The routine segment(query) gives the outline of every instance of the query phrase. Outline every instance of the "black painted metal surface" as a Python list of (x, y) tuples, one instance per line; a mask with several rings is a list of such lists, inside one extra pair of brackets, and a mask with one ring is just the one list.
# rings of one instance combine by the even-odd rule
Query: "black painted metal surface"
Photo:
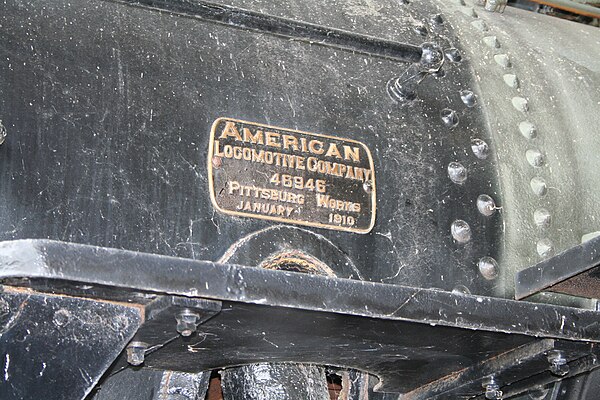
[(0, 362), (2, 366), (0, 377), (0, 398), (8, 400), (27, 399), (46, 399), (51, 400), (82, 399), (89, 393), (100, 378), (125, 347), (143, 321), (143, 312), (139, 306), (100, 300), (92, 300), (10, 288), (6, 287), (0, 295)]
[[(108, 1), (41, 1), (13, 0), (0, 3), (1, 44), (0, 54), (0, 116), (9, 135), (0, 149), (0, 239), (45, 238), (208, 260), (219, 259), (233, 243), (275, 223), (217, 214), (210, 203), (206, 169), (210, 126), (219, 117), (229, 117), (362, 141), (372, 151), (378, 183), (377, 222), (369, 236), (314, 228), (323, 243), (331, 243), (348, 257), (365, 280), (451, 290), (458, 285), (468, 286), (472, 293), (493, 294), (499, 289), (490, 281), (478, 279), (473, 267), (481, 256), (495, 256), (499, 248), (501, 216), (482, 218), (474, 204), (482, 188), (497, 191), (493, 154), (485, 161), (471, 154), (471, 139), (488, 137), (480, 104), (467, 108), (459, 92), (474, 85), (467, 60), (444, 63), (444, 77), (426, 76), (418, 86), (419, 100), (403, 108), (388, 96), (387, 82), (402, 75), (410, 63), (378, 56), (372, 47), (387, 52), (390, 42), (402, 42), (420, 50), (423, 42), (434, 41), (443, 49), (457, 47), (450, 24), (426, 23), (427, 36), (422, 36), (415, 27), (438, 12), (431, 3), (409, 8), (397, 3), (384, 5), (391, 15), (387, 24), (368, 12), (350, 19), (337, 12), (345, 6), (334, 2), (324, 5), (296, 4), (298, 15), (285, 37), (268, 33), (289, 22), (288, 4), (281, 3), (281, 12), (261, 12), (262, 6), (245, 5), (248, 14), (225, 7), (214, 7), (234, 15), (261, 19), (259, 31), (245, 29), (243, 21), (222, 22), (192, 17), (171, 12), (173, 7), (202, 8), (204, 3), (154, 2), (151, 7)], [(304, 22), (318, 26), (317, 32), (340, 32), (356, 51), (309, 42), (319, 38), (302, 34), (310, 31)], [(457, 218), (469, 221), (475, 240), (465, 245), (456, 243), (450, 234), (450, 224)], [(469, 171), (469, 185), (456, 185), (448, 179), (447, 164), (459, 160)], [(454, 130), (445, 125), (440, 114), (445, 107), (455, 110), (461, 122)], [(271, 240), (280, 240), (271, 230)]]
[[(517, 394), (538, 383), (561, 378), (547, 373), (549, 351), (560, 350), (573, 375), (595, 368), (596, 347), (595, 343), (600, 335), (596, 312), (570, 308), (391, 285), (183, 259), (50, 241), (14, 241), (0, 244), (0, 277), (8, 284), (48, 289), (56, 282), (55, 291), (60, 291), (69, 282), (76, 282), (80, 297), (88, 290), (95, 297), (101, 295), (103, 287), (119, 288), (123, 291), (167, 293), (193, 297), (188, 299), (158, 298), (143, 305), (150, 318), (133, 340), (149, 342), (143, 366), (158, 369), (192, 373), (247, 364), (288, 362), (342, 367), (369, 372), (381, 379), (376, 389), (386, 392), (405, 393), (408, 398), (422, 399), (437, 396), (480, 395), (482, 381), (491, 374)], [(197, 335), (181, 338), (175, 336), (176, 318), (181, 307), (204, 313)], [(117, 372), (127, 365), (123, 356), (112, 368)], [(194, 297), (212, 298), (223, 302), (205, 301)], [(570, 339), (561, 342), (550, 338)]]

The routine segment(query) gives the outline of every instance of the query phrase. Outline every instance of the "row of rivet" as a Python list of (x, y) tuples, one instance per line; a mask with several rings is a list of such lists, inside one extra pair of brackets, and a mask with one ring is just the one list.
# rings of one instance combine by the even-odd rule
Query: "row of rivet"
[[(537, 149), (528, 149), (525, 153), (525, 157), (529, 165), (535, 168), (544, 167), (546, 160), (542, 152)], [(530, 187), (532, 191), (536, 196), (541, 197), (545, 196), (548, 190), (546, 182), (541, 176), (535, 176), (530, 181)], [(523, 137), (529, 140), (533, 139), (538, 135), (535, 126), (529, 120), (525, 120), (519, 123), (519, 130)], [(537, 226), (543, 229), (550, 225), (550, 213), (545, 209), (539, 209), (534, 212), (534, 221)], [(551, 254), (553, 250), (553, 246), (551, 242), (548, 238), (541, 238), (536, 245), (536, 250), (539, 256), (545, 257)], [(514, 108), (518, 111), (526, 114), (529, 110), (529, 105), (528, 100), (521, 96), (514, 96), (511, 101)], [(512, 73), (504, 73), (503, 80), (507, 86), (513, 89), (520, 89), (520, 82), (517, 76)], [(494, 59), (497, 64), (505, 69), (511, 68), (512, 64), (507, 54), (495, 54)], [(482, 40), (487, 46), (493, 49), (500, 49), (501, 45), (495, 36), (487, 36)]]
[[(470, 226), (466, 221), (458, 219), (454, 221), (451, 225), (450, 231), (453, 238), (456, 242), (464, 244), (471, 240), (472, 235)], [(480, 273), (485, 279), (490, 280), (497, 278), (498, 274), (498, 265), (495, 259), (486, 255), (478, 260), (478, 268)], [(497, 207), (493, 198), (486, 194), (480, 194), (475, 202), (479, 213), (485, 217), (490, 217), (496, 213)], [(460, 162), (451, 162), (448, 166), (448, 175), (451, 181), (457, 184), (464, 184), (467, 179), (467, 170)], [(483, 160), (487, 159), (489, 152), (489, 146), (484, 140), (476, 138), (471, 140), (471, 148), (472, 152), (478, 159)], [(471, 91), (464, 90), (460, 92), (461, 99), (467, 107), (474, 107), (476, 103), (476, 95)], [(466, 14), (474, 18), (479, 18), (474, 9), (467, 6), (464, 0), (459, 0), (459, 4), (463, 6)], [(472, 26), (483, 32), (487, 32), (488, 28), (484, 21), (478, 19), (472, 22)], [(452, 115), (448, 112), (452, 110), (446, 109), (442, 111), (441, 117), (445, 125), (449, 126)], [(485, 39), (486, 43), (491, 47), (499, 47), (499, 43), (495, 37)], [(497, 62), (504, 62), (509, 65), (511, 61), (500, 58)], [(457, 122), (451, 126), (457, 126)]]

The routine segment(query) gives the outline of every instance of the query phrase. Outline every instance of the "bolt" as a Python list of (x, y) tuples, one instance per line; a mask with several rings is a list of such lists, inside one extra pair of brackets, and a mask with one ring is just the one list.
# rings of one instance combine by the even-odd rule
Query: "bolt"
[(489, 153), (489, 147), (487, 143), (483, 140), (475, 138), (477, 139), (471, 139), (471, 148), (475, 156), (480, 159), (485, 159), (488, 157)]
[(145, 352), (149, 346), (146, 343), (138, 341), (133, 341), (128, 345), (126, 350), (127, 354), (127, 362), (134, 366), (138, 366), (144, 363), (145, 357)]
[(390, 97), (394, 100), (402, 103), (409, 102), (413, 100), (417, 97), (416, 94), (414, 82), (410, 80), (401, 81), (401, 78), (394, 78), (388, 82), (387, 86), (387, 90)]
[(490, 216), (494, 214), (496, 210), (496, 206), (495, 202), (491, 196), (484, 194), (477, 197), (477, 207), (480, 213), (485, 216)]
[(175, 317), (177, 322), (177, 330), (182, 336), (187, 337), (191, 336), (195, 332), (197, 328), (197, 324), (199, 315), (188, 309), (184, 309)]
[(569, 373), (569, 366), (567, 360), (564, 355), (562, 351), (554, 350), (549, 353), (547, 358), (550, 365), (550, 370), (552, 374), (563, 377)]
[(478, 268), (482, 276), (487, 280), (494, 280), (498, 275), (498, 265), (495, 259), (491, 257), (482, 257), (478, 263)]
[(489, 377), (482, 383), (482, 387), (485, 388), (485, 398), (489, 400), (502, 400), (503, 394), (500, 388), (499, 384), (494, 377)]
[(457, 114), (454, 110), (446, 108), (445, 107), (440, 113), (441, 118), (445, 126), (450, 127), (448, 128), (453, 128), (457, 126), (459, 122), (459, 118)]
[(447, 168), (449, 179), (450, 177), (451, 181), (457, 184), (463, 184), (467, 179), (467, 169), (461, 164), (457, 162), (450, 162)]
[(471, 238), (471, 230), (469, 225), (466, 221), (462, 220), (455, 220), (451, 226), (451, 235), (457, 242), (462, 243), (467, 243)]
[(462, 90), (461, 92), (460, 90), (460, 95), (461, 99), (466, 106), (470, 108), (475, 106), (477, 102), (477, 97), (472, 91), (468, 90)]

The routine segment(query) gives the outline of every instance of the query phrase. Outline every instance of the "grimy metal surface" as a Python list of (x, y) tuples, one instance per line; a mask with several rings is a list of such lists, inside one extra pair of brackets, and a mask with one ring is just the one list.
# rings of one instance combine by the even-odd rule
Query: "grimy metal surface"
[[(514, 273), (577, 244), (583, 235), (600, 230), (599, 192), (600, 140), (595, 131), (600, 100), (599, 30), (509, 9), (502, 15), (488, 13), (467, 1), (334, 0), (318, 3), (314, 1), (224, 0), (217, 1), (7, 0), (0, 2), (0, 204), (0, 240), (47, 239), (85, 244), (90, 247), (45, 241), (2, 243), (4, 283), (71, 296), (130, 301), (148, 311), (154, 295), (186, 295), (197, 306), (223, 301), (224, 309), (200, 326), (226, 340), (205, 337), (212, 354), (203, 359), (205, 368), (219, 368), (218, 354), (227, 355), (229, 364), (293, 361), (344, 365), (380, 374), (383, 388), (411, 393), (415, 397), (499, 394), (482, 386), (483, 375), (493, 370), (508, 397), (563, 377), (549, 372), (548, 352), (561, 348), (571, 369), (567, 378), (596, 368), (597, 315), (596, 311), (513, 301)], [(213, 121), (225, 117), (294, 131), (313, 132), (362, 143), (372, 153), (372, 169), (378, 180), (373, 195), (375, 224), (364, 234), (223, 213), (211, 202), (209, 146)], [(182, 311), (173, 303), (137, 332), (139, 338), (170, 337), (168, 344), (148, 352), (147, 363), (170, 371), (180, 356), (198, 371), (204, 336), (193, 337), (194, 347), (170, 331), (169, 313)], [(329, 278), (236, 266), (266, 266), (290, 256), (323, 267)], [(557, 400), (564, 389), (581, 398), (598, 397), (589, 379), (574, 377), (556, 385), (548, 395)], [(121, 341), (101, 355), (91, 380), (76, 380), (72, 398), (80, 398), (115, 357)], [(568, 303), (590, 308), (591, 302), (569, 298)], [(288, 332), (290, 321), (304, 322), (297, 331)], [(25, 377), (34, 379), (39, 371), (32, 366)], [(261, 317), (271, 328), (259, 330)], [(244, 354), (241, 344), (256, 351)], [(329, 347), (320, 350), (314, 338)]]
[[(0, 243), (0, 277), (6, 285), (18, 285), (75, 296), (110, 297), (120, 293), (148, 292), (146, 296), (130, 296), (131, 307), (145, 299), (139, 306), (149, 318), (132, 338), (132, 344), (144, 343), (140, 363), (149, 368), (190, 373), (236, 366), (269, 363), (289, 363), (332, 366), (368, 372), (379, 379), (377, 391), (400, 393), (411, 399), (480, 395), (482, 380), (492, 374), (507, 388), (518, 394), (541, 381), (545, 383), (597, 368), (598, 313), (594, 311), (416, 288), (215, 263), (43, 240)], [(178, 337), (175, 331), (177, 310), (182, 308), (198, 314), (197, 334)], [(549, 354), (559, 350), (563, 364), (573, 369), (560, 375), (549, 373)], [(123, 354), (112, 367), (111, 374), (117, 373), (133, 361)], [(159, 298), (149, 303), (151, 292), (183, 295), (187, 298)], [(232, 382), (243, 380), (235, 374), (228, 378)], [(230, 393), (244, 393), (244, 389), (234, 390), (229, 387)]]

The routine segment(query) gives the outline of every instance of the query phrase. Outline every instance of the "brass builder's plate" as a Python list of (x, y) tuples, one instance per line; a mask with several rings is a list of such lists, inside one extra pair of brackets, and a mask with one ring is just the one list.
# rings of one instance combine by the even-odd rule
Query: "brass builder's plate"
[(227, 118), (218, 118), (212, 126), (208, 161), (209, 181), (211, 200), (217, 210), (227, 214), (316, 227), (363, 233), (370, 232), (375, 222), (376, 197), (374, 167), (371, 153), (363, 143), (353, 140), (293, 130)]

